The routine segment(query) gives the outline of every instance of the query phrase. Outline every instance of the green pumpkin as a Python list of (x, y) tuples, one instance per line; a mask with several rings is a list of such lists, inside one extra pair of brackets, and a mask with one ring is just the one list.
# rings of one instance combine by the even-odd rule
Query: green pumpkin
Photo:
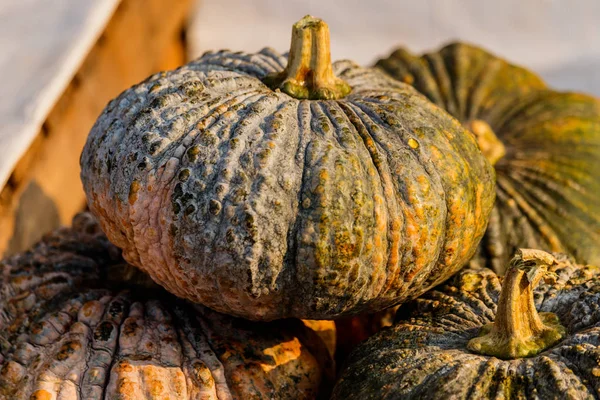
[(81, 157), (82, 179), (90, 209), (98, 218), (109, 239), (122, 249), (128, 262), (147, 271), (154, 280), (174, 294), (225, 313), (255, 320), (285, 318), (324, 319), (370, 311), (374, 312), (415, 297), (458, 271), (473, 255), (484, 232), (494, 202), (494, 171), (478, 148), (475, 140), (457, 121), (406, 84), (397, 82), (375, 68), (362, 68), (349, 61), (330, 62), (328, 25), (314, 17), (306, 17), (294, 26), (289, 59), (268, 48), (256, 54), (212, 51), (176, 70), (155, 75), (112, 100), (94, 125)]
[(566, 256), (535, 250), (524, 249), (516, 254), (503, 279), (487, 268), (463, 270), (446, 283), (415, 300), (400, 307), (395, 325), (371, 337), (352, 352), (334, 389), (332, 400), (451, 399), (596, 399), (600, 394), (600, 268), (575, 264)]
[(388, 58), (378, 61), (376, 65), (394, 78), (412, 85), (437, 105), (445, 109), (477, 136), (481, 149), (495, 165), (497, 180), (496, 204), (491, 216), (488, 229), (472, 266), (489, 266), (500, 274), (517, 247), (528, 247), (572, 254), (581, 263), (600, 263), (600, 102), (591, 96), (551, 90), (538, 76), (521, 67), (513, 65), (477, 47), (461, 43), (452, 43), (435, 52), (417, 56), (401, 48), (393, 52)]

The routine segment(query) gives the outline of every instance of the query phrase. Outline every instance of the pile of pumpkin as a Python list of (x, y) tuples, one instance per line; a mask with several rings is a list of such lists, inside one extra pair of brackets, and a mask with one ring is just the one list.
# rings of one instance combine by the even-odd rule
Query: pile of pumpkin
[(328, 26), (321, 20), (307, 16), (294, 25), (289, 57), (267, 48), (255, 54), (213, 51), (173, 71), (156, 74), (112, 100), (94, 125), (81, 158), (82, 179), (91, 212), (76, 216), (72, 226), (47, 235), (33, 250), (5, 259), (0, 265), (0, 399), (291, 399), (516, 398), (600, 398), (600, 269), (586, 264), (600, 264), (600, 102), (587, 95), (552, 91), (534, 74), (470, 45), (457, 43), (418, 57), (401, 48), (372, 68), (330, 59)]

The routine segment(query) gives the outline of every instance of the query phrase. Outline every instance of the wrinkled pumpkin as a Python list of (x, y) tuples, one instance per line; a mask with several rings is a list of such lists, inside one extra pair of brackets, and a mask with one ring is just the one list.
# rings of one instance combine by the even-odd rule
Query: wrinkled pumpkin
[(366, 311), (376, 311), (416, 296), (455, 273), (471, 258), (484, 232), (494, 199), (494, 171), (481, 153), (474, 138), (452, 118), (406, 84), (395, 81), (376, 69), (362, 68), (349, 61), (330, 62), (328, 28), (324, 21), (308, 16), (293, 26), (289, 59), (268, 48), (254, 54), (213, 51), (176, 70), (155, 75), (112, 100), (92, 128), (81, 158), (82, 178), (89, 205), (111, 241), (123, 249), (125, 260), (147, 271), (154, 280), (174, 294), (226, 313), (258, 321), (287, 317), (324, 319)]
[[(255, 323), (222, 315), (199, 305), (192, 305), (177, 299), (156, 286), (154, 290), (138, 285), (136, 274), (121, 274), (126, 270), (117, 248), (111, 245), (87, 214), (76, 217), (73, 229), (62, 229), (47, 236), (30, 251), (3, 260), (0, 264), (0, 399), (136, 399), (313, 399), (319, 394), (327, 395), (327, 381), (334, 374), (331, 357), (321, 340), (298, 320), (284, 320), (266, 323)], [(132, 281), (115, 281), (126, 277)]]
[(334, 390), (333, 399), (523, 399), (528, 398), (551, 399), (591, 399), (600, 396), (600, 267), (575, 265), (567, 256), (547, 253), (540, 250), (523, 249), (517, 252), (503, 280), (487, 268), (463, 270), (444, 285), (401, 307), (398, 314), (402, 320), (358, 346), (349, 358), (347, 366)]
[(600, 264), (600, 147), (600, 100), (583, 94), (553, 91), (533, 72), (507, 62), (477, 47), (461, 43), (452, 43), (435, 52), (417, 56), (400, 47), (387, 58), (377, 62), (377, 66), (398, 80), (409, 83), (435, 103), (446, 110), (477, 136), (481, 149), (495, 166), (497, 177), (497, 201), (491, 216), (488, 229), (472, 266), (487, 266), (502, 274), (513, 252), (519, 247), (539, 248), (544, 250), (571, 254), (581, 263)]

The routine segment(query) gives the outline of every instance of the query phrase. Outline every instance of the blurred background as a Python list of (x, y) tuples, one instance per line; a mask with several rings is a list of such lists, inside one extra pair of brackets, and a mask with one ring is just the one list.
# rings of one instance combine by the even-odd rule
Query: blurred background
[(10, 254), (28, 247), (56, 225), (69, 223), (72, 216), (86, 206), (79, 178), (79, 155), (91, 126), (108, 101), (123, 90), (157, 71), (174, 68), (210, 49), (227, 49), (255, 52), (268, 45), (284, 53), (289, 47), (291, 25), (305, 15), (310, 14), (323, 18), (331, 27), (332, 59), (348, 58), (362, 64), (371, 64), (400, 44), (416, 52), (433, 50), (450, 41), (463, 40), (480, 45), (497, 54), (537, 72), (556, 88), (588, 92), (600, 96), (600, 0), (369, 0), (0, 0), (0, 187), (0, 254)]
[(256, 51), (267, 45), (283, 52), (288, 48), (291, 24), (306, 14), (318, 16), (329, 24), (332, 37), (332, 59), (351, 59), (362, 64), (371, 64), (378, 58), (388, 55), (393, 48), (401, 45), (418, 52), (433, 50), (450, 41), (460, 39), (479, 45), (514, 62), (528, 67), (541, 75), (554, 87), (569, 90), (579, 90), (600, 95), (600, 1), (596, 0), (376, 0), (365, 1), (352, 0), (206, 0), (199, 3), (191, 21), (189, 40), (189, 53), (193, 58), (210, 49), (228, 48), (234, 50)]

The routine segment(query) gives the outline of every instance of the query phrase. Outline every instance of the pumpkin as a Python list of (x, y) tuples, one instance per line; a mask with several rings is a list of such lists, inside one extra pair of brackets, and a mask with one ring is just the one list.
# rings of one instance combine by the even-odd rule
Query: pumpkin
[(597, 398), (600, 394), (600, 268), (573, 264), (567, 256), (550, 254), (540, 250), (522, 249), (514, 257), (503, 280), (488, 269), (465, 269), (445, 284), (411, 303), (401, 306), (396, 325), (380, 332), (359, 346), (349, 357), (348, 364), (334, 390), (333, 399), (357, 399), (494, 398), (517, 399), (533, 398), (546, 399), (555, 398), (570, 399)]
[(452, 43), (435, 52), (417, 56), (400, 47), (387, 58), (376, 62), (378, 67), (399, 80), (409, 83), (435, 103), (446, 110), (477, 136), (481, 149), (495, 166), (497, 176), (496, 203), (490, 218), (489, 226), (471, 266), (487, 266), (502, 274), (515, 250), (520, 247), (537, 248), (553, 252), (570, 253), (580, 263), (600, 264), (600, 174), (600, 101), (584, 94), (553, 91), (535, 74), (495, 56), (480, 48), (462, 43)]
[(478, 149), (476, 141), (452, 118), (406, 84), (395, 81), (376, 69), (362, 68), (349, 61), (330, 62), (328, 26), (321, 20), (307, 16), (293, 26), (289, 59), (268, 48), (254, 54), (213, 51), (176, 70), (154, 75), (111, 101), (93, 126), (81, 157), (81, 176), (91, 211), (97, 216), (109, 239), (122, 249), (126, 261), (148, 272), (155, 281), (174, 294), (225, 313), (254, 320), (270, 320), (280, 318), (324, 319), (370, 311), (374, 312), (416, 296), (452, 275), (472, 257), (484, 232), (494, 199), (493, 169)]
[[(170, 295), (161, 288), (152, 289), (140, 283), (135, 274), (118, 274), (126, 269), (116, 247), (112, 246), (87, 214), (76, 217), (73, 230), (64, 228), (47, 236), (30, 251), (5, 259), (0, 266), (0, 398), (5, 399), (233, 399), (283, 399), (296, 398), (309, 399), (325, 394), (334, 370), (331, 357), (322, 341), (298, 319), (263, 323), (245, 321), (220, 314), (199, 305), (189, 304)], [(132, 281), (116, 281), (126, 276)]]

